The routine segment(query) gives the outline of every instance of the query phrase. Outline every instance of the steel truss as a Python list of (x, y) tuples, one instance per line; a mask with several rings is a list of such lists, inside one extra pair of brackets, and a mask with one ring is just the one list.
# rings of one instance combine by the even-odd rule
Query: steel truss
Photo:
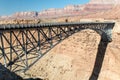
[(51, 26), (35, 28), (31, 28), (15, 29), (4, 30), (0, 30), (0, 62), (4, 64), (6, 68), (7, 67), (12, 71), (16, 72), (19, 71), (25, 71), (37, 61), (43, 56), (56, 45), (66, 38), (75, 33), (80, 31), (84, 29), (92, 29), (96, 31), (100, 34), (103, 39), (103, 41), (111, 41), (111, 38), (113, 25), (106, 24), (102, 25), (101, 24), (89, 25), (91, 24), (86, 25), (82, 24), (84, 25), (72, 25), (65, 26), (61, 25), (57, 26)]

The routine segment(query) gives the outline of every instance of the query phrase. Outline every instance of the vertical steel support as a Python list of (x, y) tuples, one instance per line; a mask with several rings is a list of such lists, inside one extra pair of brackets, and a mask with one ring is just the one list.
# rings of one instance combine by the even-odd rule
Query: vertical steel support
[(49, 42), (52, 49), (53, 44), (52, 41), (52, 34), (51, 27), (47, 28), (49, 29), (49, 34), (48, 32), (49, 38)]
[(67, 26), (68, 34), (71, 35), (71, 28), (70, 27), (72, 26)]
[(62, 40), (62, 33), (60, 28), (62, 26), (60, 26), (56, 28), (58, 29), (57, 30), (60, 37), (60, 40)]
[(0, 32), (0, 37), (1, 45), (2, 55), (4, 59), (4, 66), (7, 67), (7, 61), (5, 56), (5, 52), (4, 43), (2, 35), (3, 35), (3, 32)]
[(37, 46), (38, 48), (38, 53), (40, 57), (41, 55), (41, 45), (40, 36), (40, 32), (38, 28), (37, 30), (37, 32), (38, 36), (37, 34), (38, 38)]
[(23, 49), (25, 56), (25, 64), (26, 70), (28, 68), (28, 64), (27, 53), (27, 36), (26, 38), (24, 34), (28, 35), (27, 34), (27, 30), (23, 30), (21, 31), (22, 33), (22, 37), (23, 45)]
[(38, 51), (40, 51), (40, 33), (38, 28), (37, 30), (38, 36), (37, 34), (38, 38), (38, 44), (37, 42), (38, 47)]
[(12, 46), (11, 48), (12, 42), (12, 32), (10, 30), (9, 34), (10, 32), (10, 63), (9, 61), (10, 65), (10, 71), (12, 69), (12, 65), (11, 64), (13, 59), (11, 58), (13, 57), (12, 54), (13, 56), (12, 51)]
[(61, 36), (61, 31), (59, 30), (59, 26), (58, 26), (56, 31), (58, 32), (56, 33), (60, 40), (62, 39)]
[[(26, 64), (26, 68), (28, 68), (28, 60), (27, 53), (28, 55), (27, 51), (28, 39), (29, 38), (25, 37), (26, 41), (25, 42), (25, 52)], [(26, 30), (25, 29), (26, 35), (28, 35), (28, 31)]]

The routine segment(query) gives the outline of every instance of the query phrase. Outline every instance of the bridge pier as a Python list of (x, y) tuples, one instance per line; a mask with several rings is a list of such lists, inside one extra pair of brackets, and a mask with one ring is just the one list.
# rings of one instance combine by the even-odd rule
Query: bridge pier
[(103, 42), (111, 42), (112, 40), (112, 30), (114, 26), (114, 24), (108, 24), (108, 26), (107, 24), (105, 28), (101, 30), (102, 32), (102, 33), (101, 37)]
[(103, 30), (102, 34), (101, 35), (101, 39), (102, 37), (101, 41), (106, 42), (111, 42), (112, 40), (112, 32), (110, 31), (113, 31), (109, 29), (107, 30)]

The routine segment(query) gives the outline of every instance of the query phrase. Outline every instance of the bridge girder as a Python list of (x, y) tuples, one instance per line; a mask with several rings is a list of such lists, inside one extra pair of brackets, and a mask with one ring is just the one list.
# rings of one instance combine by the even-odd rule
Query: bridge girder
[(38, 60), (43, 56), (56, 45), (66, 38), (75, 33), (85, 29), (90, 29), (94, 30), (101, 35), (102, 41), (106, 41), (108, 42), (112, 41), (112, 30), (114, 26), (114, 23), (106, 23), (85, 24), (75, 24), (77, 25), (69, 24), (69, 25), (65, 23), (66, 24), (52, 25), (43, 25), (43, 27), (39, 27), (38, 25), (33, 25), (32, 27), (26, 28), (22, 26), (22, 28), (16, 29), (17, 28), (9, 29), (10, 28), (5, 29), (5, 28), (0, 30), (0, 62), (1, 62), (7, 67), (11, 70), (14, 71), (25, 71), (31, 66)]

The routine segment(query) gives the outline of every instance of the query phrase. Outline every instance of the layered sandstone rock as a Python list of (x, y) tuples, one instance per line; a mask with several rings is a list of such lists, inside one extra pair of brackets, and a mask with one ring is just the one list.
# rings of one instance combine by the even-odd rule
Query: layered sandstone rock
[(60, 9), (55, 8), (51, 8), (46, 10), (44, 10), (40, 12), (33, 11), (31, 12), (18, 12), (12, 15), (6, 16), (2, 16), (1, 15), (0, 20), (8, 20), (15, 19), (13, 20), (18, 19), (32, 19), (47, 18), (56, 18), (63, 17), (76, 16), (80, 16), (89, 15), (94, 13), (107, 11), (111, 9), (112, 9), (113, 5), (115, 4), (119, 4), (120, 2), (117, 0), (91, 0), (89, 3), (81, 5), (77, 4), (79, 5), (70, 5), (66, 6), (63, 8), (58, 8)]
[(120, 4), (120, 1), (118, 0), (90, 0), (90, 2), (88, 3), (93, 4)]
[(91, 14), (84, 16), (81, 17), (84, 18), (97, 18), (95, 19), (100, 18), (101, 18), (109, 20), (109, 19), (118, 20), (120, 19), (120, 13), (119, 15), (120, 11), (119, 8), (120, 10), (120, 5), (115, 5), (113, 8), (107, 11), (103, 11), (98, 13)]

